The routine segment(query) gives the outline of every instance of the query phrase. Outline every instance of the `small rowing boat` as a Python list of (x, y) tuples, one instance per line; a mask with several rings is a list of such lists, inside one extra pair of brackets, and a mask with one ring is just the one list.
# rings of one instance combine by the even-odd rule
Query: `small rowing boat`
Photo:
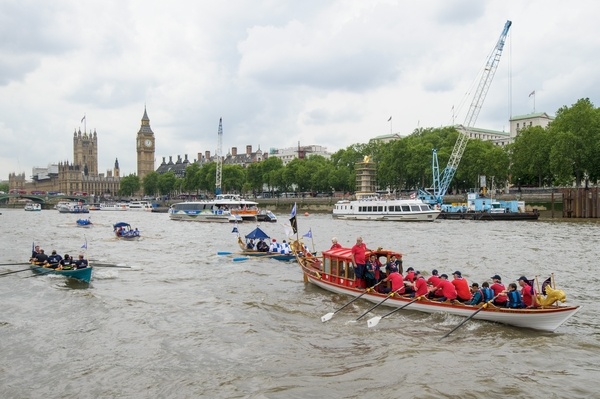
[[(258, 227), (245, 236), (246, 240), (246, 244), (238, 234), (237, 240), (241, 250), (240, 254), (246, 256), (257, 257), (267, 259), (272, 259), (280, 261), (285, 261), (287, 262), (296, 260), (296, 256), (292, 252), (291, 247), (285, 241), (281, 244), (272, 246), (273, 249), (277, 249), (277, 251), (272, 251), (271, 246), (267, 243), (270, 238), (264, 231)], [(261, 245), (264, 245), (265, 250), (260, 249)]]
[[(580, 310), (580, 306), (573, 306), (559, 305), (558, 301), (563, 302), (567, 299), (562, 291), (550, 288), (551, 292), (546, 297), (538, 296), (538, 302), (545, 305), (537, 308), (517, 309), (497, 307), (488, 303), (483, 306), (478, 305), (472, 306), (455, 301), (439, 302), (423, 298), (418, 299), (397, 295), (391, 295), (377, 292), (371, 289), (364, 290), (357, 287), (352, 261), (351, 248), (338, 248), (324, 251), (321, 256), (297, 256), (305, 281), (331, 292), (361, 298), (371, 302), (397, 308), (405, 307), (409, 310), (431, 313), (443, 313), (505, 324), (520, 327), (550, 332), (554, 331), (576, 313)], [(367, 257), (374, 253), (383, 265), (387, 263), (393, 254), (399, 257), (400, 253), (379, 248), (365, 253)]]
[(93, 267), (89, 266), (85, 268), (80, 269), (64, 270), (58, 270), (50, 268), (40, 266), (36, 264), (31, 264), (31, 270), (35, 273), (39, 275), (48, 274), (54, 274), (63, 276), (69, 278), (78, 280), (87, 283), (91, 281)]

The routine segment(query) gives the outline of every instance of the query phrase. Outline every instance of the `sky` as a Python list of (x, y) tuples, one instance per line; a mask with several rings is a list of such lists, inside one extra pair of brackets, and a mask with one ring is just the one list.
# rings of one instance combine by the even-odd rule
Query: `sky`
[(305, 0), (301, 1), (249, 0), (208, 1), (204, 0), (88, 0), (3, 0), (0, 7), (0, 181), (13, 172), (31, 176), (33, 167), (73, 160), (73, 131), (97, 131), (100, 173), (112, 168), (118, 158), (122, 176), (136, 173), (136, 138), (145, 106), (156, 138), (156, 168), (164, 157), (187, 155), (193, 161), (200, 153), (217, 151), (219, 118), (223, 118), (223, 155), (235, 147), (242, 153), (249, 144), (264, 151), (301, 145), (323, 145), (331, 153), (356, 143), (367, 143), (371, 137), (392, 133), (407, 135), (417, 129), (463, 123), (479, 76), (508, 19), (512, 23), (500, 62), (475, 126), (491, 130), (509, 131), (509, 117), (536, 112), (555, 114), (558, 109), (587, 97), (598, 106), (599, 85), (600, 2), (581, 1), (385, 0)]

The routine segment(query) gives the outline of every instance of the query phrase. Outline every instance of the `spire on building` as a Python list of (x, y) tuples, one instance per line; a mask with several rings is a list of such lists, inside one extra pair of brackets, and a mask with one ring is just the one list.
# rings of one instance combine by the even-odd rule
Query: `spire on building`
[(150, 122), (149, 118), (147, 114), (146, 107), (144, 109), (144, 114), (141, 120), (141, 126), (139, 131), (138, 134), (142, 133), (145, 134), (154, 134), (150, 126)]

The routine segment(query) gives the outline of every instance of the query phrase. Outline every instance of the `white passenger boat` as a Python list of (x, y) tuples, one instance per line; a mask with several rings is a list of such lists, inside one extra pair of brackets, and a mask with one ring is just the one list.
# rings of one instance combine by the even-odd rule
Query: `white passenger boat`
[(87, 205), (77, 202), (67, 202), (61, 201), (56, 205), (56, 209), (61, 213), (89, 213), (89, 209)]
[(146, 211), (150, 212), (153, 208), (151, 203), (147, 201), (132, 201), (128, 204), (128, 208), (129, 210), (138, 211)]
[(100, 210), (103, 211), (125, 211), (129, 210), (128, 204), (124, 203), (101, 203), (100, 206)]
[(181, 202), (171, 205), (168, 212), (170, 220), (187, 221), (210, 222), (231, 222), (245, 220), (256, 221), (256, 216), (258, 213), (257, 203), (243, 199), (238, 195), (230, 194), (222, 194), (211, 200)]
[(27, 211), (41, 211), (41, 204), (33, 202), (29, 202), (25, 204), (24, 210)]
[(337, 219), (354, 220), (404, 221), (433, 221), (440, 215), (440, 210), (432, 208), (431, 206), (418, 199), (395, 199), (387, 200), (376, 197), (372, 197), (352, 201), (346, 200), (338, 201), (335, 205), (333, 212), (333, 217)]

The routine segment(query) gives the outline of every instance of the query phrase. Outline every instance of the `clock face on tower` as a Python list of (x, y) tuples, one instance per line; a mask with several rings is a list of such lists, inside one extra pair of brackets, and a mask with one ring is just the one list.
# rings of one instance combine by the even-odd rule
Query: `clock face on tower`
[(150, 147), (152, 145), (152, 141), (150, 139), (146, 139), (144, 143), (144, 144), (146, 147)]

